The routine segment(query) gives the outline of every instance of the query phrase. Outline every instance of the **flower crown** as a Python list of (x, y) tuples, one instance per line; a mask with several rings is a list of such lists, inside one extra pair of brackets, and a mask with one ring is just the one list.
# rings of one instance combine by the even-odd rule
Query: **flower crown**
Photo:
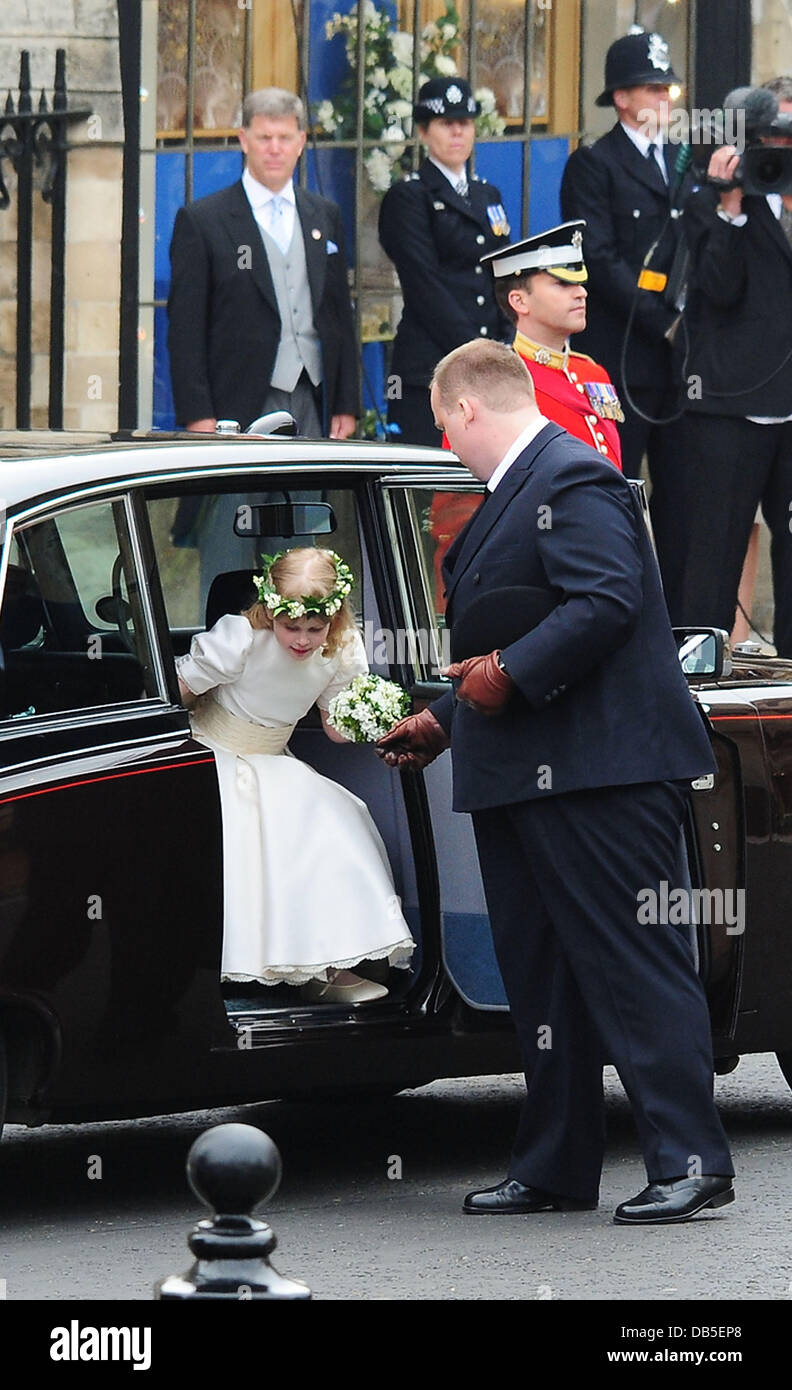
[(259, 600), (268, 610), (272, 617), (286, 616), (292, 619), (314, 615), (329, 619), (339, 611), (354, 585), (354, 577), (350, 569), (336, 552), (328, 552), (336, 569), (336, 587), (325, 597), (305, 595), (294, 598), (286, 598), (279, 594), (272, 583), (271, 574), (274, 564), (288, 552), (281, 551), (272, 556), (262, 555), (264, 570), (262, 575), (253, 577)]

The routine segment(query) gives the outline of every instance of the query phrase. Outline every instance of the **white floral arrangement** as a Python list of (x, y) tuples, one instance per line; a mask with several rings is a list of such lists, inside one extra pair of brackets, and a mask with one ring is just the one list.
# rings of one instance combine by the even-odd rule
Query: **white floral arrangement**
[[(393, 28), (387, 11), (377, 8), (372, 0), (364, 0), (365, 84), (363, 123), (363, 137), (383, 142), (365, 155), (364, 162), (369, 182), (378, 193), (384, 193), (401, 172), (397, 164), (412, 133), (413, 87), (413, 34)], [(353, 139), (356, 133), (357, 91), (357, 5), (347, 14), (334, 13), (324, 28), (328, 41), (343, 33), (350, 72), (343, 80), (334, 101), (320, 101), (314, 113), (319, 130), (338, 139)], [(421, 33), (419, 86), (433, 77), (458, 75), (458, 67), (452, 52), (459, 46), (460, 18), (453, 0), (448, 0), (442, 17), (425, 25)], [(497, 113), (495, 96), (491, 88), (481, 87), (474, 94), (482, 109), (475, 122), (477, 138), (503, 134), (506, 122)]]
[(409, 712), (409, 698), (406, 691), (397, 684), (371, 673), (357, 675), (348, 686), (331, 700), (328, 711), (328, 722), (340, 733), (355, 743), (374, 742), (386, 733)]

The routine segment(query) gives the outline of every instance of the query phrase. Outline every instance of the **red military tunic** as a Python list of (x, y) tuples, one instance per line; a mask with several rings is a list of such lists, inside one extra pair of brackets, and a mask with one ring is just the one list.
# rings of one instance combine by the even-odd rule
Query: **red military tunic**
[(621, 447), (617, 424), (624, 419), (618, 397), (606, 370), (589, 357), (567, 351), (558, 352), (540, 345), (518, 332), (512, 345), (525, 363), (533, 379), (538, 407), (543, 415), (599, 451), (621, 470)]

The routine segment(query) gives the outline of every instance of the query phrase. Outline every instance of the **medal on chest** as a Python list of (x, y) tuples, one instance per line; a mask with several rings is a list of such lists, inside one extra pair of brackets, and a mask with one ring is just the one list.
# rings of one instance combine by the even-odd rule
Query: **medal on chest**
[(498, 236), (506, 236), (510, 233), (510, 228), (505, 210), (501, 204), (489, 205), (487, 208), (487, 215), (494, 234)]
[(620, 422), (624, 422), (624, 416), (618, 396), (612, 383), (598, 382), (583, 382), (584, 389), (592, 410), (601, 418)]

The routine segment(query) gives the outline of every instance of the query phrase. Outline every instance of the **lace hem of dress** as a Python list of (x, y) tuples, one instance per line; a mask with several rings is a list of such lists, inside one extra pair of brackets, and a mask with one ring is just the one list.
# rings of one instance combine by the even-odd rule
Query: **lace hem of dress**
[[(347, 959), (328, 962), (316, 967), (294, 966), (283, 965), (269, 969), (258, 975), (250, 973), (221, 973), (221, 982), (248, 983), (255, 982), (267, 985), (274, 985), (282, 983), (298, 986), (313, 980), (328, 981), (327, 970), (350, 969), (361, 962), (360, 955)], [(409, 968), (416, 943), (411, 939), (405, 939), (392, 946), (368, 953), (365, 960), (377, 960), (386, 959), (391, 967), (399, 969)]]

